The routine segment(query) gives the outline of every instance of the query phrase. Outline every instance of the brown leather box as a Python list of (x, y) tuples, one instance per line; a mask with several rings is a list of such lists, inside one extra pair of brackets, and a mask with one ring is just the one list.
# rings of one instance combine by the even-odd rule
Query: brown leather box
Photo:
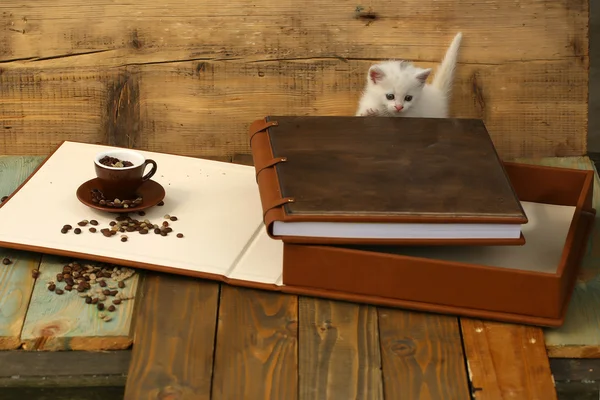
[[(533, 202), (533, 206), (550, 207), (529, 216), (532, 227), (525, 246), (514, 246), (489, 248), (461, 247), (412, 247), (284, 244), (283, 284), (294, 291), (320, 296), (441, 313), (543, 326), (562, 326), (581, 261), (586, 248), (596, 211), (592, 205), (593, 183), (594, 173), (590, 171), (509, 163), (504, 163), (519, 198), (522, 202)], [(563, 231), (547, 226), (553, 206), (571, 206), (563, 217)], [(511, 265), (481, 265), (476, 260), (491, 259), (485, 251), (494, 252), (492, 258), (501, 264), (504, 256)], [(553, 265), (544, 262), (553, 251), (555, 255)], [(557, 207), (556, 213), (563, 212), (565, 207)], [(529, 259), (520, 258), (519, 254), (528, 254)]]

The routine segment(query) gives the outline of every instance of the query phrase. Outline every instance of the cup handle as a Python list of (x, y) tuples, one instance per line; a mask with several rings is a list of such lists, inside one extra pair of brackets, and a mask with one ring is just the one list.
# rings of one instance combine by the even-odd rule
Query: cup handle
[(146, 181), (148, 180), (156, 173), (157, 169), (157, 164), (154, 160), (150, 159), (147, 159), (144, 164), (144, 171), (148, 164), (151, 164), (152, 166), (151, 170), (145, 175), (142, 177), (142, 181)]

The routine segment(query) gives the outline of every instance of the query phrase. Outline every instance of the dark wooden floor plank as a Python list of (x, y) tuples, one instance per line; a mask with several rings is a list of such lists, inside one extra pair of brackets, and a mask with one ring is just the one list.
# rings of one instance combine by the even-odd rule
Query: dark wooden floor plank
[(0, 389), (0, 399), (5, 400), (98, 400), (115, 400), (123, 398), (124, 386), (101, 386), (99, 387), (41, 387), (27, 388), (12, 388)]
[(340, 399), (383, 399), (383, 393), (377, 317), (377, 311), (375, 307), (342, 302), (303, 297), (299, 297), (299, 400)]
[(216, 321), (218, 306), (219, 284), (180, 276), (151, 273), (144, 278), (143, 295), (140, 307), (136, 315), (134, 341), (124, 400), (159, 399), (170, 399), (185, 400), (210, 399), (211, 382)]
[(223, 285), (219, 310), (219, 322), (217, 335), (212, 396), (212, 400), (231, 399), (273, 400), (277, 399), (294, 400), (298, 398), (297, 373), (298, 360), (297, 355), (298, 304), (296, 296)]
[(403, 399), (461, 400), (470, 398), (467, 375), (461, 341), (458, 319), (454, 317), (427, 314), (384, 308), (378, 308), (383, 378), (385, 399)]
[(131, 357), (131, 350), (125, 350), (98, 352), (74, 351), (46, 352), (33, 352), (20, 350), (0, 351), (0, 400), (8, 387), (43, 387), (56, 386), (67, 387), (90, 386), (124, 386)]

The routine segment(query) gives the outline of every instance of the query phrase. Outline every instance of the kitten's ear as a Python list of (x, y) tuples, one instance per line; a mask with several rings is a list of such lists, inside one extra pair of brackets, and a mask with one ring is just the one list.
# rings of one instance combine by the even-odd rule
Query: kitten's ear
[(374, 65), (369, 68), (369, 76), (370, 80), (374, 83), (376, 83), (384, 78), (385, 75), (383, 71), (379, 66)]
[(416, 79), (422, 83), (425, 83), (430, 74), (431, 74), (432, 70), (431, 68), (427, 68), (418, 72), (415, 77)]

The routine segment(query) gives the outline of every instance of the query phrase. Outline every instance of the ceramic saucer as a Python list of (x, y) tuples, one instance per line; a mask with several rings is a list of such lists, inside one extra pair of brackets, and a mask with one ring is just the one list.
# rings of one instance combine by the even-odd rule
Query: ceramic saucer
[(78, 199), (85, 205), (98, 210), (113, 213), (128, 213), (143, 210), (155, 206), (163, 200), (166, 194), (164, 188), (158, 183), (152, 180), (148, 180), (143, 183), (137, 191), (137, 195), (143, 198), (143, 202), (138, 206), (126, 208), (118, 208), (103, 206), (92, 201), (92, 197), (91, 190), (97, 188), (97, 177), (82, 184), (77, 190), (76, 194)]

